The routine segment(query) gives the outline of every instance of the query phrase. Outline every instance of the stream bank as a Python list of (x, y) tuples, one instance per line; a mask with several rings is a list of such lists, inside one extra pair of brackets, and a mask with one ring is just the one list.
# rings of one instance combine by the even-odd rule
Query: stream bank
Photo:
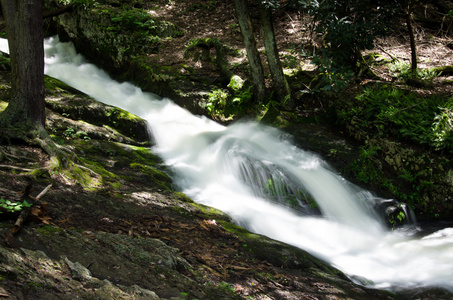
[[(217, 39), (234, 54), (227, 57), (228, 64), (234, 73), (246, 79), (247, 70), (241, 35), (238, 29), (232, 3), (214, 1), (208, 5), (202, 1), (183, 1), (176, 3), (165, 1), (141, 2), (102, 0), (88, 7), (79, 6), (72, 12), (58, 16), (49, 23), (49, 34), (58, 34), (63, 39), (71, 40), (79, 51), (120, 81), (131, 81), (143, 89), (171, 99), (193, 113), (221, 120), (210, 108), (215, 101), (225, 101), (217, 97), (231, 93), (230, 89), (219, 81), (220, 75), (215, 63), (216, 55), (214, 49), (203, 50), (194, 56), (188, 56), (187, 48), (202, 38)], [(328, 93), (310, 97), (305, 89), (312, 79), (308, 71), (304, 70), (288, 78), (297, 100), (298, 106), (294, 112), (277, 112), (269, 106), (261, 109), (267, 113), (263, 120), (288, 131), (302, 148), (316, 151), (347, 179), (381, 196), (408, 203), (415, 211), (418, 220), (425, 221), (448, 219), (453, 215), (453, 202), (450, 196), (453, 192), (453, 164), (448, 156), (417, 144), (398, 141), (393, 138), (363, 131), (362, 121), (356, 117), (342, 118), (341, 114), (353, 110), (358, 105), (355, 96), (361, 92), (358, 86), (336, 94)], [(287, 16), (276, 15), (276, 30), (278, 43), (285, 58), (283, 62), (286, 69), (294, 74), (290, 66), (292, 49), (291, 41), (304, 38), (304, 16), (287, 14)], [(429, 62), (429, 49), (419, 49), (419, 56)], [(441, 94), (447, 93), (446, 86), (448, 78), (438, 84)], [(242, 117), (248, 118), (257, 116), (257, 112), (248, 112), (242, 108)], [(440, 54), (445, 50), (442, 44), (433, 45)], [(385, 72), (381, 63), (376, 69), (380, 74)], [(432, 90), (419, 91), (422, 96)], [(48, 6), (55, 5), (55, 1), (49, 1)], [(309, 67), (308, 62), (303, 62), (303, 67)], [(247, 91), (241, 91), (243, 97)]]
[[(119, 131), (114, 128), (121, 120), (129, 119), (139, 128), (142, 121), (122, 111), (112, 114), (107, 124), (95, 125), (96, 111), (105, 115), (112, 107), (102, 105), (56, 81), (47, 79), (47, 102), (48, 130), (60, 146), (73, 153), (75, 160), (90, 170), (82, 183), (77, 181), (78, 175), (65, 172), (50, 172), (46, 169), (47, 155), (38, 147), (11, 143), (1, 145), (0, 189), (3, 197), (13, 201), (21, 200), (21, 192), (30, 182), (30, 174), (34, 169), (32, 196), (37, 194), (51, 182), (52, 187), (32, 211), (30, 219), (15, 238), (10, 235), (16, 215), (2, 215), (0, 267), (2, 295), (11, 299), (69, 299), (76, 296), (85, 299), (220, 299), (301, 299), (313, 297), (320, 299), (399, 299), (394, 295), (386, 292), (364, 288), (353, 283), (342, 273), (304, 251), (246, 231), (230, 223), (230, 218), (217, 210), (194, 203), (183, 194), (173, 191), (169, 171), (142, 140), (135, 140), (135, 131)], [(70, 105), (82, 102), (92, 108), (89, 114), (72, 111)], [(2, 100), (7, 97), (9, 73), (3, 73)], [(62, 105), (56, 107), (55, 100)]]

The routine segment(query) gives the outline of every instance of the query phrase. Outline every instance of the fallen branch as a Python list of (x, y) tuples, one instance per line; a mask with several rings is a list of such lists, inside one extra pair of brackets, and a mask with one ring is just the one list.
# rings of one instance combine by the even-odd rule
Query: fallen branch
[(380, 46), (378, 46), (379, 49), (389, 56), (392, 60), (392, 61), (396, 61), (397, 59), (382, 47)]
[[(45, 19), (53, 17), (60, 15), (64, 13), (73, 11), (74, 7), (74, 3), (71, 3), (62, 7), (49, 12), (44, 12), (42, 16), (43, 19)], [(1, 31), (6, 28), (6, 24), (7, 23), (3, 22), (1, 23), (0, 24), (0, 31)]]
[(41, 198), (49, 191), (52, 186), (52, 184), (50, 184), (42, 191), (40, 191), (42, 192), (35, 197), (36, 201), (40, 201)]
[(449, 76), (453, 75), (453, 65), (447, 65), (449, 66), (445, 66), (437, 67), (433, 68), (434, 71), (441, 74), (439, 75), (441, 76)]
[(19, 167), (8, 165), (0, 165), (0, 168), (6, 169), (10, 169), (26, 172), (30, 172), (34, 170), (30, 169)]
[(42, 18), (43, 16), (43, 19), (54, 17), (62, 14), (67, 12), (71, 12), (74, 8), (74, 3), (70, 3), (70, 4), (49, 12), (44, 12)]
[(30, 183), (27, 187), (23, 197), (21, 198), (25, 200), (31, 204), (33, 204), (29, 207), (24, 207), (19, 215), (19, 216), (16, 221), (12, 231), (13, 235), (15, 235), (19, 232), (22, 227), (23, 224), (28, 217), (30, 213), (32, 206), (44, 196), (49, 190), (52, 186), (52, 184), (49, 185), (34, 199), (28, 195), (31, 189), (32, 183)]

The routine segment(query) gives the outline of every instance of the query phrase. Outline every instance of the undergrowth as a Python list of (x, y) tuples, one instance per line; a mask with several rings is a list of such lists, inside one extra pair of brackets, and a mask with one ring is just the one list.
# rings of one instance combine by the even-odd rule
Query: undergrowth
[(338, 112), (339, 121), (355, 127), (356, 131), (365, 132), (370, 136), (387, 137), (395, 138), (400, 141), (412, 142), (426, 145), (431, 149), (445, 153), (453, 153), (453, 96), (422, 96), (405, 90), (387, 86), (378, 86), (366, 88), (352, 101), (343, 102)]

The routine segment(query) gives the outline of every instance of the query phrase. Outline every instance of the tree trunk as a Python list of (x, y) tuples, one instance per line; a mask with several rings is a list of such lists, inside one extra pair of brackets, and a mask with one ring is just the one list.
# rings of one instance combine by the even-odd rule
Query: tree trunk
[(291, 94), (289, 86), (283, 72), (276, 43), (272, 18), (272, 13), (270, 9), (268, 9), (262, 5), (260, 5), (260, 14), (261, 28), (265, 47), (266, 51), (267, 59), (273, 82), (276, 93), (280, 103), (282, 104), (284, 108), (289, 109), (293, 106), (291, 98)]
[(13, 125), (16, 127), (23, 127), (34, 128), (45, 125), (44, 70), (43, 24), (42, 21), (42, 1), (32, 0), (1, 0), (2, 9), (6, 21), (11, 63), (12, 92), (10, 101), (8, 106), (1, 115), (1, 123), (8, 125)]
[(408, 12), (407, 10), (406, 19), (406, 23), (409, 35), (410, 40), (411, 56), (411, 69), (415, 71), (417, 68), (417, 53), (415, 39), (412, 24), (412, 18), (411, 20), (412, 14), (412, 7), (413, 9), (412, 1), (409, 1)]
[(234, 3), (239, 24), (243, 37), (250, 66), (251, 74), (251, 78), (255, 93), (258, 101), (264, 101), (266, 94), (266, 90), (264, 78), (264, 73), (259, 53), (256, 47), (256, 42), (254, 37), (252, 24), (251, 22), (249, 9), (247, 0), (234, 0)]

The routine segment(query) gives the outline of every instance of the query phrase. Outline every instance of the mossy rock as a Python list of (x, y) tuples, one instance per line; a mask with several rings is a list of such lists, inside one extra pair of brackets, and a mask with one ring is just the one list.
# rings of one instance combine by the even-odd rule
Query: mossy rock
[(229, 222), (221, 221), (219, 222), (226, 230), (239, 236), (244, 242), (244, 251), (249, 251), (256, 257), (267, 261), (273, 265), (279, 267), (294, 269), (321, 270), (326, 273), (333, 275), (338, 278), (347, 279), (347, 277), (340, 271), (334, 268), (322, 260), (316, 258), (307, 252), (299, 248), (274, 240), (262, 235), (252, 233), (245, 229)]
[[(160, 44), (160, 38), (167, 38), (182, 36), (184, 32), (174, 24), (154, 18), (145, 10), (129, 4), (111, 0), (97, 2), (97, 4), (87, 9), (81, 6), (77, 7), (73, 12), (63, 14), (53, 19), (52, 23), (61, 38), (72, 41), (80, 52), (90, 59), (95, 59), (104, 68), (115, 74), (123, 73), (131, 58), (137, 56), (152, 52), (156, 52)], [(63, 1), (57, 0), (57, 5), (61, 5)]]
[(132, 138), (136, 141), (144, 143), (150, 143), (151, 138), (146, 121), (122, 109), (99, 102), (86, 95), (81, 92), (69, 87), (53, 78), (46, 77), (46, 85), (48, 93), (46, 100), (46, 105), (56, 112), (73, 120), (82, 120), (91, 124), (103, 127), (108, 126), (124, 135)]

